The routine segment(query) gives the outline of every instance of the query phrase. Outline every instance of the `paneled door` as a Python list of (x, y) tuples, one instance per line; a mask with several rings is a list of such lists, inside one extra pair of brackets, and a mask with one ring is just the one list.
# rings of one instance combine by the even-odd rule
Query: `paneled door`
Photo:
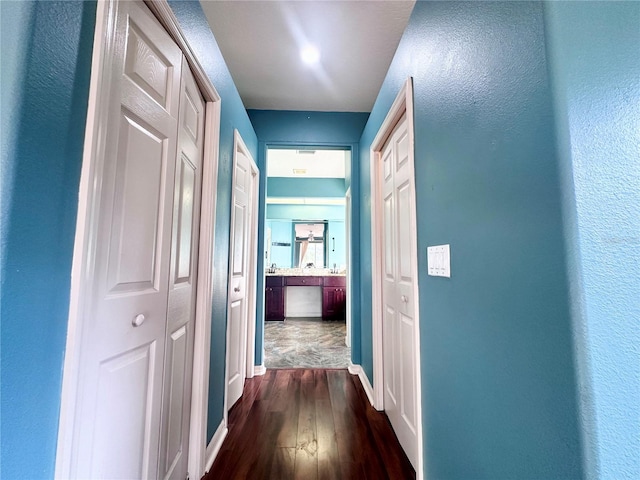
[(252, 275), (250, 269), (255, 270), (255, 265), (251, 266), (251, 259), (255, 257), (255, 223), (257, 219), (256, 206), (258, 171), (237, 131), (234, 155), (232, 193), (232, 209), (230, 247), (230, 281), (227, 321), (227, 408), (231, 408), (242, 395), (247, 367), (247, 333), (250, 321), (255, 322), (255, 309), (248, 306), (254, 303), (250, 297), (252, 291), (250, 282), (255, 281), (255, 275)]
[(418, 464), (418, 427), (417, 422), (415, 352), (415, 308), (413, 298), (416, 273), (415, 268), (416, 260), (412, 255), (411, 240), (416, 235), (410, 213), (415, 209), (415, 196), (412, 185), (412, 174), (409, 153), (410, 146), (406, 114), (398, 122), (383, 149), (381, 155), (383, 250), (382, 266), (383, 270), (383, 313), (382, 317), (384, 392), (384, 409), (404, 450), (416, 469)]
[(91, 217), (96, 223), (92, 259), (87, 267), (94, 270), (82, 335), (74, 425), (71, 476), (75, 478), (108, 479), (157, 478), (163, 389), (163, 365), (165, 356), (171, 258), (172, 222), (183, 54), (144, 4), (136, 2), (118, 2), (113, 5), (117, 9), (112, 71), (108, 92), (110, 103), (105, 135), (104, 169), (101, 176), (98, 199)]
[(183, 58), (178, 141), (173, 208), (173, 217), (164, 371), (161, 439), (159, 461), (159, 478), (182, 480), (187, 477), (194, 337), (201, 194), (205, 112), (205, 103), (201, 96), (194, 78), (185, 59)]

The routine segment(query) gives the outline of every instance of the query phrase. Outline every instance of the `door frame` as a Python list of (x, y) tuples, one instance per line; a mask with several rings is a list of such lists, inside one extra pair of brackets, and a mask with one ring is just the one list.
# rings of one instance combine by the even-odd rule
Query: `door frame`
[[(289, 149), (308, 148), (322, 150), (336, 150), (349, 152), (349, 167), (351, 171), (355, 171), (356, 164), (354, 159), (359, 153), (358, 143), (307, 142), (301, 141), (274, 141), (261, 144), (259, 154), (264, 160), (265, 170), (264, 177), (265, 183), (263, 195), (260, 201), (265, 213), (261, 221), (264, 226), (262, 241), (266, 243), (266, 222), (268, 175), (267, 177), (268, 163), (268, 149)], [(353, 320), (352, 310), (353, 306), (354, 290), (352, 283), (354, 278), (352, 271), (353, 255), (350, 255), (347, 266), (347, 282), (346, 301), (347, 305), (346, 320), (346, 330), (345, 345), (351, 348)], [(352, 203), (347, 205), (347, 193), (351, 194), (351, 185), (345, 193), (345, 208), (349, 208), (348, 216), (350, 221), (348, 226), (345, 215), (345, 243), (347, 234), (349, 238), (347, 246), (352, 254), (353, 230), (355, 226), (353, 220), (354, 212)], [(353, 364), (351, 357), (348, 368), (353, 375), (359, 375), (361, 379), (366, 377), (361, 367)], [(265, 308), (266, 303), (263, 296), (261, 305), (262, 315), (259, 320), (264, 326)], [(264, 282), (267, 266), (263, 260), (261, 266), (261, 281)], [(263, 366), (256, 366), (256, 373), (264, 374), (267, 370)], [(264, 331), (263, 329), (262, 347), (262, 358), (264, 363), (265, 352), (264, 347)], [(369, 391), (363, 382), (367, 396), (371, 397)], [(267, 245), (261, 251), (265, 252)], [(263, 282), (262, 288), (266, 287)]]
[[(257, 250), (259, 206), (259, 188), (260, 172), (239, 131), (234, 129), (234, 151), (232, 165), (232, 178), (234, 178), (237, 161), (237, 152), (242, 152), (248, 159), (253, 173), (252, 190), (253, 199), (251, 205), (250, 228), (247, 232), (248, 241), (247, 245), (248, 259), (246, 285), (245, 284), (247, 316), (245, 351), (245, 378), (251, 378), (264, 372), (254, 366), (255, 360), (255, 348), (257, 289)], [(227, 308), (226, 349), (225, 358), (225, 381), (224, 404), (224, 424), (228, 425), (228, 412), (229, 348), (230, 334), (229, 321), (231, 306), (231, 292), (232, 284), (230, 280), (232, 275), (232, 263), (229, 257)], [(235, 218), (232, 214), (230, 228), (230, 249), (235, 229)], [(233, 187), (231, 203), (233, 209)]]
[(352, 300), (350, 295), (352, 278), (352, 236), (351, 232), (352, 216), (352, 198), (351, 187), (350, 185), (345, 194), (345, 232), (346, 254), (346, 263), (347, 267), (346, 276), (347, 293), (346, 298), (346, 313), (345, 317), (346, 323), (346, 328), (345, 345), (351, 349), (351, 308)]
[[(76, 401), (81, 373), (80, 356), (86, 322), (88, 303), (92, 290), (97, 222), (102, 187), (108, 106), (113, 59), (115, 18), (120, 0), (103, 0), (97, 4), (88, 106), (79, 193), (72, 266), (68, 324), (63, 375), (55, 470), (55, 478), (69, 478), (70, 472)], [(220, 126), (220, 97), (188, 42), (167, 0), (144, 1), (183, 53), (194, 76), (205, 102), (205, 129), (198, 269), (196, 293), (195, 339), (194, 343), (188, 469), (192, 476), (199, 478), (204, 475), (208, 397), (210, 340), (214, 259), (213, 255)]]
[[(373, 348), (373, 406), (378, 410), (384, 410), (383, 328), (383, 269), (382, 260), (383, 256), (382, 203), (381, 161), (383, 148), (401, 117), (406, 113), (409, 141), (409, 160), (412, 187), (415, 196), (414, 125), (413, 92), (412, 78), (410, 76), (404, 83), (390, 108), (371, 145), (370, 152), (371, 207), (372, 273), (372, 326)], [(411, 247), (415, 261), (413, 266), (414, 272), (414, 286), (413, 297), (415, 316), (415, 352), (414, 363), (415, 371), (418, 438), (418, 467), (416, 471), (416, 479), (422, 479), (424, 470), (422, 414), (422, 397), (420, 355), (419, 297), (417, 257), (417, 227), (415, 207), (416, 203), (414, 196), (414, 210), (410, 213), (412, 234)]]

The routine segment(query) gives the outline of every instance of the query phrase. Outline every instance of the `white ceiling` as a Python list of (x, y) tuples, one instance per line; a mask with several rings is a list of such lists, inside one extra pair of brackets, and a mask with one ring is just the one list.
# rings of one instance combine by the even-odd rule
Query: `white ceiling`
[(345, 178), (346, 163), (350, 160), (350, 156), (351, 152), (347, 150), (309, 150), (281, 149), (267, 149), (267, 177), (323, 178)]
[[(369, 112), (372, 107), (416, 0), (297, 0), (293, 1), (271, 0), (254, 1), (244, 0), (201, 0), (201, 4), (246, 108), (254, 109)], [(300, 61), (300, 49), (310, 42), (319, 48), (321, 56), (319, 65), (311, 68)]]

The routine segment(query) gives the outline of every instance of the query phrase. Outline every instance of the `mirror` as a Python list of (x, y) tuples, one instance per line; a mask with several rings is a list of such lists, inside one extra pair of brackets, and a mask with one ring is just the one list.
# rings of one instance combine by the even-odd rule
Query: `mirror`
[(325, 222), (309, 224), (307, 223), (294, 223), (294, 235), (293, 266), (300, 268), (324, 268), (326, 256), (325, 253)]

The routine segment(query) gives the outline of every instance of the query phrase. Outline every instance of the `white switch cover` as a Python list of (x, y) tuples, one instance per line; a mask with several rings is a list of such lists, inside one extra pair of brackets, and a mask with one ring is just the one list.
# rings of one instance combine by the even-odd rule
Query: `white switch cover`
[(450, 245), (431, 246), (427, 247), (428, 276), (438, 276), (450, 278)]

